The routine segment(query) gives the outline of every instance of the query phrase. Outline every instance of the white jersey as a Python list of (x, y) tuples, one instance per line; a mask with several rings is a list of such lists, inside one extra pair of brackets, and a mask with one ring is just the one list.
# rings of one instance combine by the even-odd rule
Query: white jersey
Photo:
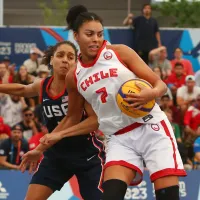
[(161, 110), (157, 103), (152, 110), (147, 116), (139, 118), (133, 118), (128, 116), (121, 111), (118, 106), (116, 100), (116, 96), (121, 85), (128, 80), (136, 78), (135, 74), (124, 66), (117, 54), (112, 50), (106, 48), (106, 41), (105, 41), (97, 56), (96, 60), (92, 64), (88, 65), (82, 63), (79, 59), (75, 72), (75, 76), (77, 83), (77, 88), (79, 92), (91, 105), (98, 117), (98, 121), (100, 125), (99, 129), (106, 135), (111, 135), (124, 128), (134, 123), (134, 122), (155, 124), (166, 118), (164, 113)]

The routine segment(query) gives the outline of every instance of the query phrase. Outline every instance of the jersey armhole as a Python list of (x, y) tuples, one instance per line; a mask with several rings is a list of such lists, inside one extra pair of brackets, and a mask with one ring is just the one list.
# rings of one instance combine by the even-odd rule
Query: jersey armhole
[(125, 66), (125, 67), (129, 69), (129, 68), (124, 62), (121, 58), (118, 52), (117, 51), (112, 49), (112, 50), (115, 54), (120, 63)]
[(43, 93), (43, 86), (45, 79), (43, 79), (40, 84), (40, 90), (39, 99), (40, 103), (42, 103)]

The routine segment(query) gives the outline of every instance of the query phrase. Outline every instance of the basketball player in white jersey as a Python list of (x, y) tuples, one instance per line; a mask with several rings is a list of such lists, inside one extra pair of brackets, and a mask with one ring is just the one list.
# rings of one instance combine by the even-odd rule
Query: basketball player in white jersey
[[(109, 138), (106, 157), (103, 188), (104, 190), (103, 200), (123, 200), (128, 184), (138, 184), (141, 182), (143, 173), (143, 159), (150, 173), (150, 179), (154, 183), (156, 198), (158, 200), (179, 199), (178, 176), (186, 176), (176, 142), (172, 128), (164, 113), (162, 112), (157, 104), (148, 115), (142, 118), (132, 118), (123, 114), (116, 104), (116, 95), (121, 85), (126, 81), (137, 77), (148, 81), (154, 87), (151, 89), (144, 88), (140, 86), (142, 90), (140, 94), (126, 94), (125, 100), (130, 103), (131, 108), (139, 109), (147, 102), (165, 94), (167, 87), (140, 58), (133, 50), (124, 45), (107, 45), (103, 38), (103, 31), (102, 20), (96, 14), (87, 12), (83, 6), (76, 6), (70, 9), (66, 19), (68, 24), (68, 28), (73, 30), (75, 39), (79, 45), (81, 53), (79, 59), (76, 69), (68, 73), (66, 80), (67, 90), (69, 94), (69, 104), (67, 116), (63, 119), (62, 124), (63, 131), (47, 135), (41, 139), (41, 143), (47, 146), (56, 142), (63, 138), (87, 133), (86, 128), (90, 126), (98, 128)], [(85, 99), (96, 113), (92, 116), (80, 123), (81, 113)], [(69, 128), (73, 123), (76, 126)]]

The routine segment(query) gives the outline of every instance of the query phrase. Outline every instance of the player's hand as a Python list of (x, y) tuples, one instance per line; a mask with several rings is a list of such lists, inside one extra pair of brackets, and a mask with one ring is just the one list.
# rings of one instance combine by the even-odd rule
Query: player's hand
[(50, 145), (48, 144), (52, 145), (56, 143), (62, 139), (62, 137), (60, 133), (50, 133), (52, 134), (47, 134), (43, 136), (40, 140), (40, 144), (41, 143), (44, 145)]
[(136, 94), (137, 93), (129, 93), (125, 94), (126, 96), (126, 98), (124, 98), (124, 102), (125, 101), (130, 104), (126, 106), (131, 107), (135, 109), (139, 109), (143, 107), (146, 103), (156, 98), (156, 95), (155, 90), (151, 89), (152, 88), (147, 88), (141, 84), (137, 82), (136, 81), (136, 86), (140, 88), (141, 89), (140, 93)]
[(28, 152), (22, 156), (22, 161), (19, 168), (20, 168), (21, 172), (24, 172), (27, 168), (29, 165), (29, 173), (31, 173), (35, 171), (37, 167), (38, 162), (40, 159), (43, 153), (43, 152), (40, 151), (36, 149), (35, 149), (33, 150), (32, 150)]

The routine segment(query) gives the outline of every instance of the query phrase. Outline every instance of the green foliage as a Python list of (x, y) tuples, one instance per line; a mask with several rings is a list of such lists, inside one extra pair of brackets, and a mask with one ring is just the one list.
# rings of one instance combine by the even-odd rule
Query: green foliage
[(162, 16), (170, 17), (174, 19), (171, 23), (171, 26), (176, 27), (189, 27), (193, 28), (200, 27), (200, 19), (199, 15), (200, 11), (200, 1), (196, 0), (193, 0), (190, 2), (186, 0), (170, 0), (167, 2), (163, 2), (157, 5), (152, 6), (157, 10), (159, 11)]
[(63, 26), (66, 24), (65, 19), (67, 13), (68, 5), (68, 0), (52, 0), (52, 3), (51, 8), (49, 7), (45, 1), (46, 0), (39, 0), (39, 6), (42, 10), (44, 19), (44, 24), (46, 25)]

